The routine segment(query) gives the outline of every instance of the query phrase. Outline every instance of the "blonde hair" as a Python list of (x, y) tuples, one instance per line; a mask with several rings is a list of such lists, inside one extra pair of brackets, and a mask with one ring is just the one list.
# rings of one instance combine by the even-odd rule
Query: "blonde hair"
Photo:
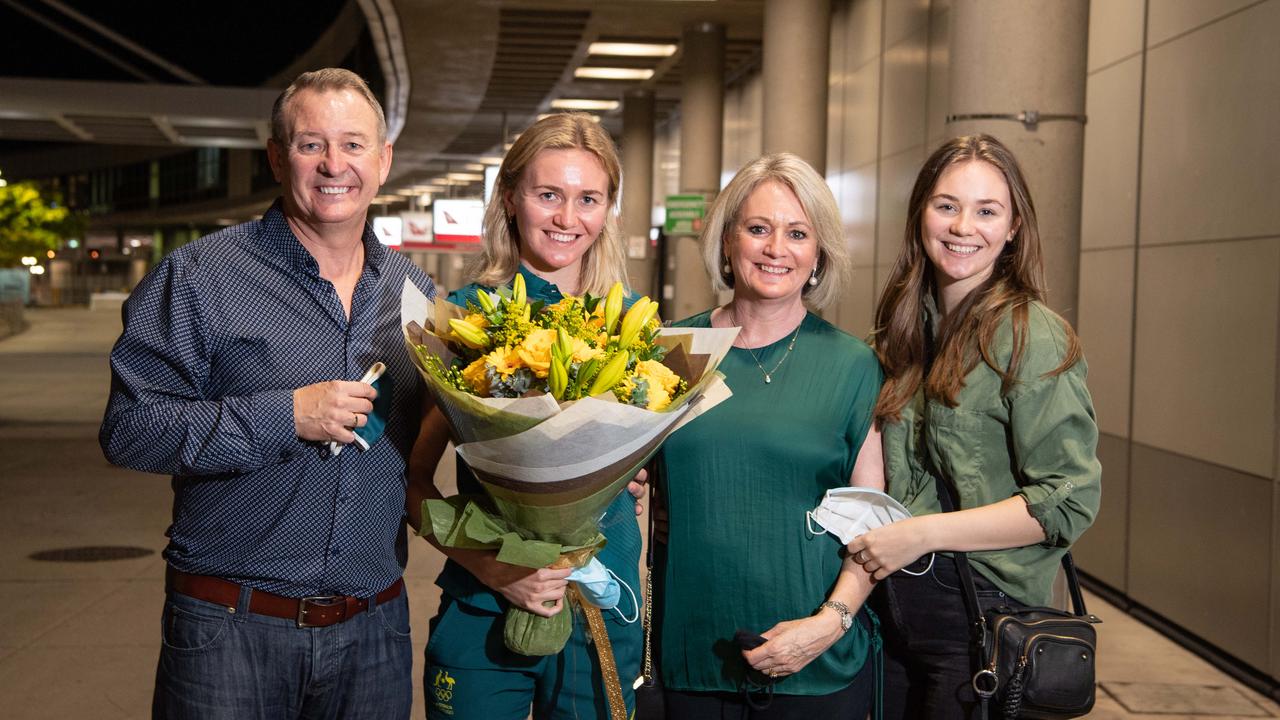
[(804, 284), (802, 294), (805, 303), (815, 309), (825, 308), (837, 298), (849, 271), (849, 256), (844, 241), (839, 213), (833, 194), (823, 178), (806, 162), (794, 154), (784, 152), (764, 155), (742, 167), (711, 205), (701, 236), (704, 261), (714, 289), (719, 292), (731, 289), (734, 283), (732, 273), (723, 273), (725, 237), (732, 232), (742, 206), (756, 188), (769, 181), (782, 184), (794, 193), (812, 226), (818, 247), (816, 285)]
[(578, 292), (604, 296), (615, 282), (627, 283), (625, 246), (614, 210), (621, 181), (621, 165), (615, 145), (607, 132), (589, 114), (575, 112), (551, 115), (533, 124), (521, 134), (507, 153), (499, 170), (482, 226), (482, 252), (468, 265), (467, 274), (473, 281), (486, 286), (504, 285), (514, 277), (520, 265), (520, 236), (514, 217), (507, 216), (504, 201), (514, 193), (524, 171), (542, 150), (578, 149), (591, 153), (599, 160), (609, 179), (606, 203), (606, 220), (602, 231), (583, 254)]
[(301, 74), (282, 92), (273, 105), (271, 120), (272, 139), (279, 145), (287, 146), (290, 141), (288, 124), (289, 104), (297, 93), (306, 90), (312, 90), (318, 92), (350, 90), (364, 99), (374, 112), (377, 120), (379, 146), (386, 141), (387, 127), (384, 110), (364, 79), (352, 71), (341, 68), (324, 68)]

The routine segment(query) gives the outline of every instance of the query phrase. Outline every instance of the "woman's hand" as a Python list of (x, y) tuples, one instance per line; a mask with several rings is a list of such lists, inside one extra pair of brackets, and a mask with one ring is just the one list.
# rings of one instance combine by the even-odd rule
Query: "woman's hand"
[(567, 578), (572, 572), (572, 568), (555, 569), (548, 568), (535, 569), (499, 562), (493, 552), (477, 555), (473, 567), (468, 568), (483, 584), (502, 595), (513, 605), (539, 616), (552, 617), (561, 611), (568, 582)]
[(768, 641), (754, 649), (742, 651), (743, 657), (751, 667), (771, 677), (781, 677), (796, 673), (834, 644), (844, 634), (839, 613), (824, 610), (812, 616), (800, 619), (783, 621), (761, 634)]
[(877, 581), (882, 580), (903, 567), (907, 566), (931, 550), (927, 532), (929, 516), (904, 519), (869, 531), (853, 539), (847, 546), (848, 555)]

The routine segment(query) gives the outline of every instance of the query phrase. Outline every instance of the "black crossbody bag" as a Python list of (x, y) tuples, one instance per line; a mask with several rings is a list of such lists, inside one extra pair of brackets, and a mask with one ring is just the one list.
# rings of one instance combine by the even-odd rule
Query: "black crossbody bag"
[[(990, 718), (989, 705), (993, 699), (1002, 710), (997, 717), (1054, 720), (1078, 717), (1089, 713), (1095, 702), (1096, 632), (1094, 626), (1102, 620), (1087, 612), (1071, 553), (1066, 553), (1062, 559), (1074, 613), (1045, 607), (1015, 608), (1001, 606), (981, 612), (967, 555), (962, 552), (952, 552), (961, 581), (962, 594), (970, 621), (976, 668), (972, 683), (981, 704), (981, 718)], [(936, 474), (939, 498), (944, 512), (954, 511), (956, 503), (948, 484)]]

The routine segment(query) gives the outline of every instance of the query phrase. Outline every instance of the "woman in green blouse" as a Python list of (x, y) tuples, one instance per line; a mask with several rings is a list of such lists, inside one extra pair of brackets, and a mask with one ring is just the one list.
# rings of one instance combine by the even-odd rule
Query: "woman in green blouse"
[[(1034, 206), (1017, 162), (1007, 148), (990, 135), (959, 137), (943, 145), (924, 163), (911, 196), (904, 244), (877, 308), (875, 346), (886, 376), (875, 414), (883, 433), (887, 492), (904, 504), (914, 517), (866, 533), (848, 544), (851, 555), (881, 583), (875, 602), (886, 625), (886, 718), (976, 718), (968, 624), (953, 560), (937, 554), (950, 550), (968, 552), (981, 606), (1048, 605), (1060, 558), (1093, 520), (1099, 504), (1101, 468), (1096, 457), (1097, 428), (1085, 378), (1087, 370), (1076, 335), (1066, 322), (1045, 307), (1041, 251)], [(940, 513), (939, 478), (958, 501), (956, 512)]]
[[(872, 685), (867, 657), (872, 634), (865, 613), (854, 619), (871, 588), (869, 575), (845, 557), (838, 539), (807, 532), (805, 513), (819, 504), (827, 490), (851, 484), (882, 486), (880, 440), (872, 425), (872, 411), (882, 378), (871, 348), (810, 312), (835, 300), (848, 263), (838, 211), (824, 179), (794, 154), (766, 155), (744, 167), (711, 205), (703, 235), (705, 260), (718, 290), (733, 289), (731, 302), (676, 324), (695, 327), (742, 327), (735, 344), (720, 366), (734, 395), (667, 438), (659, 464), (669, 517), (667, 545), (658, 570), (660, 664), (667, 718), (861, 718), (867, 714)], [(763, 636), (763, 644), (747, 651), (733, 640), (738, 629)]]

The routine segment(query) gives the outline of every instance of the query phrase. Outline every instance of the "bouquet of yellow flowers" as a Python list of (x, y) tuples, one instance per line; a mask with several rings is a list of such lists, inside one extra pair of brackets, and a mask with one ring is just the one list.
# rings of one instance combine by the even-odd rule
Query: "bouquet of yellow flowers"
[(515, 398), (534, 393), (548, 393), (557, 401), (570, 401), (611, 391), (619, 401), (656, 411), (667, 409), (674, 397), (687, 390), (687, 382), (661, 362), (668, 349), (655, 341), (661, 324), (657, 317), (658, 304), (642, 297), (623, 314), (623, 285), (617, 282), (605, 298), (567, 296), (555, 304), (527, 303), (523, 276), (517, 275), (512, 287), (499, 289), (494, 295), (480, 290), (477, 304), (468, 303), (466, 317), (449, 319), (446, 339), (456, 356), (447, 368), (441, 358), (422, 345), (416, 346), (422, 366), (456, 389), (482, 397)]
[[(528, 301), (522, 276), (517, 275), (511, 287), (480, 295), (465, 308), (439, 300), (432, 304), (407, 282), (401, 302), (407, 345), (435, 402), (447, 419), (459, 453), (486, 493), (424, 502), (422, 534), (433, 534), (446, 547), (495, 549), (500, 561), (527, 567), (582, 567), (605, 544), (597, 524), (605, 510), (672, 431), (730, 395), (716, 368), (736, 337), (737, 329), (662, 329), (654, 301), (642, 297), (624, 311), (624, 288), (616, 284), (605, 298), (567, 297), (552, 305)], [(568, 612), (547, 619), (514, 607), (507, 611), (503, 637), (511, 650), (528, 655), (551, 655), (562, 649), (572, 629)]]

